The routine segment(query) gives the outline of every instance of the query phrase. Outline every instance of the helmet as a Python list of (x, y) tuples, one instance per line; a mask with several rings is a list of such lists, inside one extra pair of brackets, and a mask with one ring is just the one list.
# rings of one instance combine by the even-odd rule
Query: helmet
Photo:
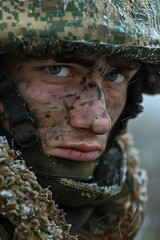
[(159, 13), (160, 7), (159, 0), (153, 0), (152, 3), (148, 0), (135, 1), (131, 0), (119, 1), (105, 1), (91, 0), (87, 1), (77, 0), (57, 0), (53, 1), (47, 0), (21, 0), (9, 1), (5, 0), (1, 3), (0, 8), (2, 21), (1, 25), (0, 48), (1, 53), (10, 52), (24, 52), (34, 54), (41, 54), (54, 52), (57, 45), (59, 48), (59, 41), (63, 41), (63, 47), (69, 46), (69, 49), (74, 48), (83, 49), (100, 54), (115, 54), (120, 52), (130, 57), (150, 63), (159, 64), (159, 47), (160, 41), (159, 34), (160, 18)]

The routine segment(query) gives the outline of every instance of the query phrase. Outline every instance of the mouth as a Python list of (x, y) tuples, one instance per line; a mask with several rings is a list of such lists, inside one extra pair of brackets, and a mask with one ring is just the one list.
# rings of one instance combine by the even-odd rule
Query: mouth
[(102, 152), (102, 149), (101, 151), (100, 147), (94, 145), (92, 146), (87, 145), (83, 144), (76, 144), (78, 145), (73, 144), (75, 145), (71, 145), (56, 147), (55, 149), (55, 153), (57, 157), (63, 157), (71, 160), (78, 161), (92, 161), (98, 158)]

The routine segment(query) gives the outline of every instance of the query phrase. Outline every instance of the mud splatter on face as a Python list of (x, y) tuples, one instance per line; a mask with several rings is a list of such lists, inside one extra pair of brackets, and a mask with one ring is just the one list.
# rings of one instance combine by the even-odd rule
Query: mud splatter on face
[[(89, 56), (85, 58), (74, 56), (75, 55), (66, 57), (61, 55), (55, 59), (53, 57), (49, 58), (36, 60), (36, 59), (26, 62), (21, 61), (22, 66), (17, 73), (17, 85), (23, 95), (24, 99), (27, 104), (29, 111), (34, 117), (36, 123), (36, 127), (40, 135), (43, 151), (47, 154), (54, 156), (62, 156), (58, 149), (66, 148), (66, 143), (71, 146), (77, 143), (89, 145), (95, 145), (99, 148), (97, 155), (93, 157), (93, 160), (97, 158), (101, 155), (105, 148), (109, 132), (112, 126), (117, 119), (123, 107), (125, 99), (124, 91), (117, 91), (113, 88), (109, 88), (103, 78), (104, 74), (110, 71), (111, 64), (107, 63), (106, 59), (93, 56)], [(47, 68), (51, 65), (58, 65), (62, 66), (66, 64), (69, 70), (69, 75), (60, 75), (48, 74)], [(75, 160), (74, 156), (73, 156), (67, 152), (69, 159)]]
[(102, 98), (102, 91), (98, 85), (96, 83), (95, 86), (97, 93), (98, 100), (101, 100)]
[(45, 114), (46, 119), (47, 118), (50, 118), (51, 116), (51, 111), (47, 111)]
[(101, 77), (105, 74), (106, 68), (103, 67), (103, 69), (100, 63), (98, 63), (94, 65), (92, 71), (94, 72), (98, 72), (99, 73)]
[(87, 80), (86, 76), (83, 76), (80, 82), (80, 85), (82, 85), (86, 83), (87, 81)]
[(65, 109), (66, 107), (67, 112), (68, 112), (70, 108), (68, 104), (65, 99), (63, 101)]
[(75, 94), (63, 94), (65, 95), (59, 96), (59, 100), (60, 99), (66, 98), (64, 99), (74, 97), (77, 95)]
[(102, 100), (102, 94), (103, 90), (97, 85), (99, 84), (93, 83), (89, 82), (91, 83), (89, 83), (83, 87), (82, 91), (86, 91), (89, 87), (91, 89), (95, 88), (96, 90), (97, 96), (97, 100)]
[(80, 95), (76, 95), (78, 96), (75, 96), (75, 100), (80, 100), (81, 96)]

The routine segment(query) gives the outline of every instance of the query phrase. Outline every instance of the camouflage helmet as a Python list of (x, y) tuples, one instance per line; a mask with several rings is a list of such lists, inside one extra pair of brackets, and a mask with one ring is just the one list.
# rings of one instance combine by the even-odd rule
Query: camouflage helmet
[(0, 32), (0, 54), (11, 52), (16, 53), (20, 52), (29, 53), (35, 55), (50, 54), (56, 51), (78, 51), (80, 54), (85, 53), (93, 53), (101, 55), (113, 55), (121, 53), (125, 57), (142, 61), (147, 64), (147, 76), (143, 88), (143, 92), (154, 93), (160, 92), (160, 85), (159, 80), (160, 72), (159, 68), (160, 60), (160, 1), (158, 0), (79, 0), (4, 0), (0, 2)]

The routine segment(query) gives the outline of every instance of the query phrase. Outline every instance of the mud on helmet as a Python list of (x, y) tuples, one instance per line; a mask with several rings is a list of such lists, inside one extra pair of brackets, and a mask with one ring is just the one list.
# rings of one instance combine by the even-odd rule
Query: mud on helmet
[[(49, 55), (60, 53), (66, 56), (74, 54), (81, 55), (93, 54), (99, 56), (120, 56), (130, 60), (134, 60), (142, 62), (142, 68), (134, 78), (128, 88), (128, 95), (125, 108), (111, 133), (110, 140), (111, 144), (120, 131), (125, 129), (126, 120), (128, 116), (135, 117), (141, 109), (139, 104), (142, 100), (141, 93), (155, 94), (160, 92), (160, 13), (160, 4), (159, 0), (135, 0), (128, 0), (124, 1), (114, 0), (98, 1), (100, 0), (56, 0), (52, 1), (48, 0), (16, 0), (12, 1), (4, 0), (0, 2), (0, 15), (1, 21), (0, 28), (1, 32), (0, 37), (0, 52), (1, 56), (0, 77), (0, 99), (13, 132), (15, 141), (23, 153), (24, 158), (28, 156), (27, 150), (30, 149), (33, 154), (27, 161), (29, 165), (33, 166), (41, 179), (42, 175), (46, 175), (50, 179), (56, 180), (55, 189), (63, 187), (63, 185), (70, 185), (70, 189), (74, 188), (75, 183), (72, 179), (86, 180), (95, 167), (94, 163), (79, 164), (77, 170), (74, 162), (58, 158), (48, 158), (48, 167), (46, 166), (46, 158), (42, 153), (36, 152), (37, 144), (40, 145), (35, 125), (34, 120), (29, 113), (27, 107), (17, 89), (13, 85), (9, 75), (6, 72), (3, 66), (3, 59), (10, 54), (22, 54), (34, 56)], [(99, 190), (93, 191), (89, 193), (95, 197), (99, 194)], [(55, 170), (50, 166), (54, 160), (57, 167)], [(35, 159), (40, 157), (40, 167)], [(46, 180), (46, 185), (49, 185), (51, 180)], [(90, 188), (84, 191), (90, 191)], [(70, 178), (67, 182), (66, 178)]]

